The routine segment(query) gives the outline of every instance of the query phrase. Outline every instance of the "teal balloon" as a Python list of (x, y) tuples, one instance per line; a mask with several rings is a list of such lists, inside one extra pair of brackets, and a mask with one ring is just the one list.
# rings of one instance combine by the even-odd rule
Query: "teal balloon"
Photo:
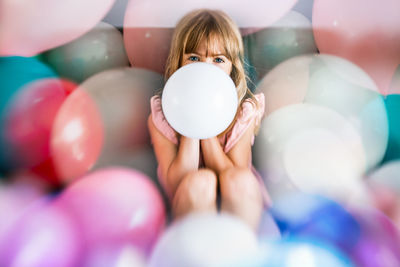
[(390, 95), (387, 95), (384, 100), (387, 113), (389, 128), (389, 138), (387, 148), (382, 163), (385, 163), (394, 160), (400, 159), (400, 94), (394, 94)]
[(36, 58), (22, 57), (13, 56), (11, 57), (0, 57), (0, 172), (7, 172), (12, 170), (17, 167), (14, 160), (9, 157), (9, 150), (12, 149), (5, 139), (4, 134), (4, 124), (7, 114), (8, 107), (12, 104), (12, 100), (16, 95), (19, 92), (28, 84), (37, 80), (57, 77), (54, 71)]

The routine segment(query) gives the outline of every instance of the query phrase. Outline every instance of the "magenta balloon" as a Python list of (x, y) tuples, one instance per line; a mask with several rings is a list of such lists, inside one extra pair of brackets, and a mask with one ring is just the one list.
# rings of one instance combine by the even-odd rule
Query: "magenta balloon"
[(42, 199), (29, 207), (26, 211), (9, 230), (6, 237), (0, 241), (0, 266), (15, 266), (48, 267), (55, 266), (62, 267), (70, 267), (77, 266), (82, 250), (82, 244), (78, 227), (68, 214), (54, 206), (47, 199)]
[(400, 63), (400, 18), (399, 14), (400, 6), (400, 1), (396, 0), (384, 0), (380, 1), (372, 0), (355, 0), (351, 1), (341, 0), (332, 1), (320, 0), (314, 1), (312, 22), (315, 40), (318, 48), (321, 53), (331, 54), (345, 58), (360, 66), (371, 76), (378, 86), (381, 93), (387, 95), (391, 79), (397, 67)]
[(135, 246), (145, 253), (149, 253), (151, 249), (164, 227), (165, 219), (165, 210), (162, 198), (156, 187), (146, 175), (132, 169), (112, 167), (100, 170), (91, 173), (83, 177), (72, 184), (62, 193), (57, 201), (57, 204), (70, 211), (83, 230), (85, 239), (88, 247), (92, 247), (100, 243), (117, 243), (126, 242)]
[(84, 1), (78, 0), (61, 1), (45, 0), (21, 0), (19, 1), (0, 1), (0, 8), (1, 12), (0, 21), (0, 56), (16, 55), (23, 56), (32, 56), (41, 52), (67, 43), (89, 31), (92, 28), (101, 20), (114, 4), (115, 0), (88, 0)]

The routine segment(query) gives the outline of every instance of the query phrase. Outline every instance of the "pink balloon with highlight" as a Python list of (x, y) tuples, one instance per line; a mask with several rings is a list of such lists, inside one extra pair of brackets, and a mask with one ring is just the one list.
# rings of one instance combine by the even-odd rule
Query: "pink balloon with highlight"
[(99, 22), (111, 8), (116, 0), (92, 0), (84, 1), (76, 0), (64, 1), (42, 0), (31, 0), (9, 1), (0, 1), (0, 8), (1, 12), (0, 21), (0, 56), (18, 55), (19, 56), (32, 56), (49, 49), (62, 45), (71, 41), (87, 32)]
[(118, 167), (112, 167), (93, 172), (83, 177), (72, 184), (62, 193), (57, 201), (57, 205), (70, 212), (82, 228), (87, 247), (90, 248), (102, 243), (107, 244), (130, 244), (136, 247), (143, 253), (148, 254), (152, 248), (164, 228), (166, 214), (164, 204), (160, 193), (150, 178), (140, 172), (131, 169)]
[(76, 89), (65, 101), (58, 112), (53, 125), (51, 139), (51, 151), (53, 158), (55, 169), (61, 180), (68, 183), (82, 175), (92, 167), (100, 154), (101, 148), (103, 144), (103, 128), (99, 113), (96, 105), (88, 94), (82, 90)]
[(186, 1), (184, 5), (180, 0), (166, 0), (162, 1), (152, 0), (148, 1), (140, 0), (135, 1), (130, 1), (127, 6), (124, 21), (124, 41), (128, 56), (132, 66), (146, 68), (153, 70), (160, 73), (164, 72), (165, 61), (168, 55), (173, 30), (179, 19), (192, 10), (201, 8), (216, 9), (222, 10), (230, 16), (242, 30), (242, 34), (249, 34), (269, 25), (276, 21), (284, 15), (295, 4), (296, 0), (284, 0), (278, 1), (266, 0), (232, 1), (226, 0), (214, 1), (210, 0), (196, 1)]
[(350, 1), (340, 0), (336, 1), (314, 0), (313, 13), (312, 21), (315, 39), (318, 48), (321, 53), (333, 54), (347, 59), (358, 65), (362, 68), (370, 75), (377, 85), (382, 94), (387, 95), (392, 77), (397, 67), (400, 63), (400, 18), (399, 14), (400, 6), (400, 1), (396, 0), (385, 0), (381, 1), (369, 0), (360, 0)]

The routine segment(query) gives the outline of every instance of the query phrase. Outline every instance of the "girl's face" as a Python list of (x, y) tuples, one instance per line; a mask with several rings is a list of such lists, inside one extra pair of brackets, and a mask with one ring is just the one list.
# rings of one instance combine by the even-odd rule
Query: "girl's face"
[(196, 51), (189, 53), (184, 53), (181, 66), (182, 66), (196, 62), (200, 62), (209, 63), (214, 65), (220, 68), (230, 76), (232, 68), (232, 63), (223, 53), (224, 49), (222, 45), (217, 41), (213, 42), (207, 47), (207, 40), (202, 40), (199, 45)]

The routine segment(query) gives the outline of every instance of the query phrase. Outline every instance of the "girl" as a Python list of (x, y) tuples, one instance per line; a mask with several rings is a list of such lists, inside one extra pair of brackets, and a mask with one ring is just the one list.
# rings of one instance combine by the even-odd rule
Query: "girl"
[(161, 93), (151, 98), (151, 114), (148, 120), (148, 126), (159, 167), (158, 172), (159, 179), (171, 202), (171, 206), (174, 217), (180, 217), (195, 211), (217, 212), (217, 196), (220, 197), (220, 210), (235, 214), (249, 224), (253, 229), (257, 228), (264, 205), (268, 199), (265, 189), (259, 176), (256, 176), (251, 163), (251, 149), (257, 129), (264, 113), (264, 94), (259, 94), (254, 96), (248, 88), (243, 63), (243, 45), (241, 36), (238, 28), (226, 14), (220, 11), (203, 9), (191, 12), (182, 18), (178, 23), (175, 29), (167, 62), (165, 76), (167, 80), (179, 67), (197, 62), (204, 62), (216, 65), (229, 74), (236, 86), (240, 105), (234, 120), (228, 128), (218, 136), (203, 140), (197, 140), (182, 136), (173, 130), (164, 117), (161, 107)]

